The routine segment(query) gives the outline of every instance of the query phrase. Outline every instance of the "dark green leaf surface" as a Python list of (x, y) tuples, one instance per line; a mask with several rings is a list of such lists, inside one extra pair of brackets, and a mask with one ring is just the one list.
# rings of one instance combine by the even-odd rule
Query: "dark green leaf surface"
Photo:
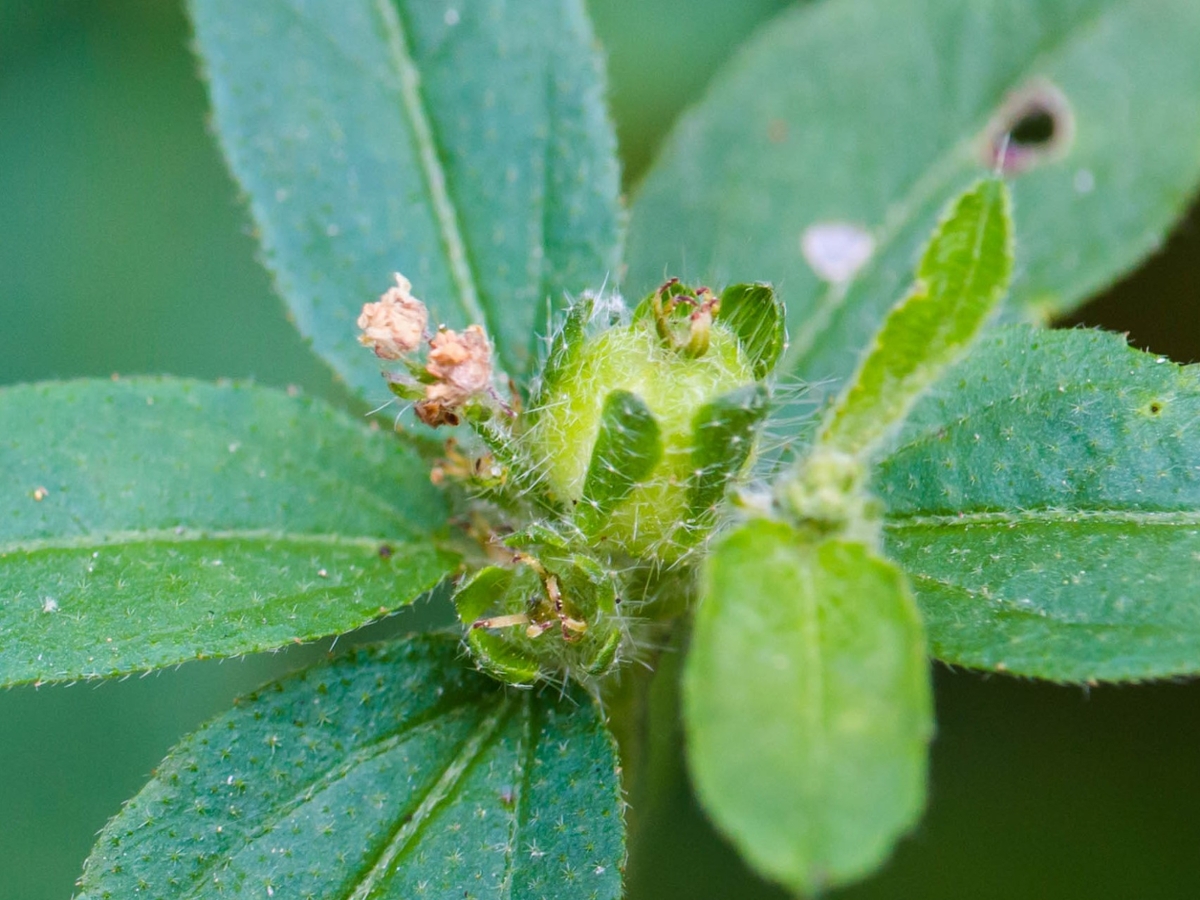
[(321, 355), (358, 391), (384, 396), (376, 361), (356, 343), (358, 309), (388, 287), (393, 270), (406, 274), (437, 320), (451, 325), (484, 324), (497, 343), (504, 366), (515, 376), (524, 373), (550, 309), (562, 305), (565, 293), (600, 286), (615, 270), (619, 255), (618, 177), (613, 134), (603, 106), (603, 76), (589, 23), (580, 0), (488, 0), (467, 4), (405, 0), (351, 0), (331, 4), (278, 0), (191, 0), (197, 43), (210, 83), (216, 126), (232, 169), (248, 194), (270, 268), (301, 329)]
[(402, 900), (419, 897), (619, 899), (624, 859), (622, 805), (615, 748), (594, 702), (583, 691), (511, 692), (464, 666), (455, 638), (426, 636), (356, 652), (262, 689), (176, 746), (151, 781), (102, 832), (83, 874), (81, 900), (144, 896), (173, 900), (225, 897)]
[(1071, 309), (1156, 248), (1200, 180), (1200, 53), (1200, 5), (1191, 0), (897, 0), (833, 0), (794, 7), (780, 16), (726, 64), (703, 101), (681, 120), (635, 198), (629, 240), (631, 293), (647, 290), (668, 270), (709, 284), (762, 279), (776, 283), (788, 308), (792, 340), (784, 369), (811, 380), (846, 377), (909, 277), (914, 259), (945, 200), (995, 164), (984, 137), (1007, 101), (1023, 88), (1065, 99), (1074, 119), (1065, 146), (1013, 178), (1021, 263), (1013, 287), (1013, 314), (1038, 318)]
[(51, 383), (0, 390), (0, 644), (0, 684), (110, 675), (174, 664), (194, 658), (240, 654), (355, 628), (436, 585), (456, 564), (456, 557), (434, 548), (428, 533), (444, 527), (445, 507), (417, 453), (393, 437), (371, 430), (313, 401), (247, 385), (215, 385), (168, 379)]
[(661, 458), (663, 450), (659, 426), (654, 416), (640, 397), (627, 391), (611, 391), (606, 398), (601, 412), (598, 430), (576, 515), (576, 522), (586, 534), (594, 534), (606, 525), (615, 507), (631, 493), (635, 486), (652, 472)]
[(964, 354), (999, 302), (1008, 283), (1012, 265), (1012, 241), (1008, 191), (1003, 182), (989, 178), (958, 197), (936, 229), (918, 267), (914, 289), (888, 315), (843, 394), (822, 428), (819, 443), (854, 456), (868, 450), (899, 424), (918, 397), (945, 368)]
[(841, 542), (806, 544), (788, 524), (757, 520), (744, 524), (719, 544), (707, 560), (683, 688), (688, 758), (698, 797), (717, 825), (759, 872), (803, 894), (863, 877), (883, 861), (895, 840), (914, 823), (924, 804), (927, 745), (933, 729), (929, 678), (920, 618), (900, 570), (860, 545)]
[(887, 504), (887, 548), (908, 572), (923, 609), (934, 654), (952, 663), (1067, 681), (1137, 679), (1200, 671), (1200, 442), (1200, 371), (1127, 348), (1120, 336), (1095, 332), (1041, 332), (1015, 327), (997, 332), (939, 382), (915, 409), (894, 447), (880, 462), (874, 486)]

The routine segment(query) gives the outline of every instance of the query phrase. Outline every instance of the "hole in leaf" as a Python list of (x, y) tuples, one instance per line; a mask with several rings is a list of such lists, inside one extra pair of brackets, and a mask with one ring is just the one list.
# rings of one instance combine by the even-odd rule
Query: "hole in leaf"
[(1032, 146), (1049, 144), (1055, 136), (1056, 121), (1053, 115), (1046, 109), (1037, 109), (1031, 111), (1016, 122), (1011, 129), (1010, 138), (1012, 142), (1022, 146)]
[(1163, 405), (1159, 400), (1149, 402), (1148, 409), (1152, 415), (1159, 415), (1163, 409)]
[(1009, 94), (997, 110), (984, 132), (981, 163), (1008, 175), (1018, 175), (1043, 162), (1060, 157), (1069, 145), (1074, 133), (1073, 115), (1066, 97), (1059, 88), (1047, 81), (1036, 81)]

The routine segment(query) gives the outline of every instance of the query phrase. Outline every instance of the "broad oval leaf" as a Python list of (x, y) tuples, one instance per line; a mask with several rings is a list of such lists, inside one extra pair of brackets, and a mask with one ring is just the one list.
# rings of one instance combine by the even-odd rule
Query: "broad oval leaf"
[(922, 630), (917, 610), (900, 571), (861, 545), (843, 542), (807, 543), (787, 524), (758, 520), (744, 524), (724, 539), (707, 559), (683, 688), (688, 759), (699, 799), (718, 826), (758, 871), (798, 892), (810, 893), (864, 876), (883, 861), (895, 840), (915, 822), (924, 803), (927, 747), (932, 731), (930, 687)]
[(951, 663), (1065, 681), (1138, 679), (1200, 672), (1200, 605), (1196, 601), (1200, 530), (1200, 370), (1130, 349), (1119, 335), (1082, 331), (1043, 332), (1014, 327), (996, 332), (942, 379), (918, 405), (890, 451), (880, 460), (874, 486), (887, 505), (887, 549), (908, 573), (924, 612), (934, 655)]
[(474, 322), (487, 326), (511, 375), (524, 375), (549, 311), (563, 303), (565, 293), (600, 286), (616, 269), (619, 257), (618, 171), (614, 136), (603, 105), (603, 72), (581, 0), (492, 0), (455, 4), (402, 0), (348, 0), (334, 4), (305, 0), (190, 0), (197, 42), (209, 80), (217, 131), (233, 172), (244, 187), (277, 286), (314, 349), (359, 392), (382, 395), (377, 362), (356, 343), (358, 309), (386, 288), (394, 269), (408, 276), (437, 319), (457, 327)]
[(208, 657), (241, 654), (355, 628), (431, 589), (457, 566), (457, 556), (436, 547), (430, 534), (444, 529), (447, 508), (416, 451), (389, 435), (374, 432), (319, 403), (248, 385), (213, 385), (169, 378), (36, 384), (0, 390), (0, 640), (0, 685), (114, 675)]
[(853, 455), (865, 453), (899, 424), (923, 391), (950, 365), (966, 352), (1001, 299), (1012, 268), (1011, 220), (1007, 187), (1001, 181), (988, 178), (955, 200), (934, 232), (918, 266), (913, 290), (891, 310), (822, 428), (818, 440), (824, 446)]
[(346, 657), (311, 668), (251, 695), (175, 747), (148, 785), (106, 826), (84, 868), (79, 900), (141, 896), (184, 900), (234, 896), (354, 900), (422, 897), (619, 899), (624, 855), (621, 793), (615, 749), (595, 702), (582, 691), (512, 692), (464, 666), (458, 641), (449, 636), (424, 636), (355, 651)]
[(1191, 0), (985, 0), (969, 3), (953, 0), (831, 0), (791, 8), (767, 27), (726, 65), (701, 103), (681, 120), (635, 198), (629, 237), (629, 284), (633, 293), (650, 288), (668, 270), (712, 284), (762, 278), (778, 285), (789, 312), (791, 347), (779, 369), (812, 380), (845, 378), (910, 276), (912, 262), (946, 198), (994, 166), (1004, 126), (1052, 124), (1064, 141), (1032, 165), (1013, 151), (1036, 148), (1036, 137), (1009, 144), (1022, 261), (1013, 285), (1012, 314), (1040, 318), (1070, 310), (1154, 250), (1200, 180), (1200, 107), (1190, 100), (1200, 93), (1200, 5)]

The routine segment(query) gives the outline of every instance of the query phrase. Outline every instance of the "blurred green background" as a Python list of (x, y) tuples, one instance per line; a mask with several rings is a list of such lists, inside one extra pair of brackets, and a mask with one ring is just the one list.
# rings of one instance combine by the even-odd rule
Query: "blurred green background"
[[(205, 97), (188, 50), (188, 32), (180, 3), (158, 0), (0, 0), (0, 385), (26, 380), (155, 372), (202, 377), (250, 377), (267, 384), (296, 384), (341, 404), (346, 397), (292, 329), (257, 263), (247, 220), (206, 129)], [(939, 734), (935, 745), (929, 815), (880, 876), (836, 896), (850, 898), (1196, 898), (1200, 892), (1200, 683), (1079, 690), (937, 669)], [(97, 830), (140, 785), (171, 744), (242, 691), (325, 651), (317, 647), (240, 661), (194, 664), (139, 680), (0, 692), (0, 900), (66, 900)], [(593, 13), (609, 54), (614, 106), (629, 183), (635, 182), (675, 115), (696, 95), (733, 46), (785, 4), (782, 0), (593, 0)], [(677, 760), (654, 808), (644, 810), (644, 839), (630, 860), (631, 898), (747, 898), (783, 896), (750, 876), (694, 809)], [(1200, 358), (1200, 213), (1195, 209), (1160, 254), (1073, 320), (1129, 332), (1133, 343), (1185, 362)], [(418, 610), (376, 628), (367, 637), (417, 626), (434, 613)]]

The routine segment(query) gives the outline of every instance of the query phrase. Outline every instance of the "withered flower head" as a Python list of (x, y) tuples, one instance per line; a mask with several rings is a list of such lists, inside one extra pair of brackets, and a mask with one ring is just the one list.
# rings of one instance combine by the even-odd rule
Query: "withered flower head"
[(453, 407), (461, 405), (473, 396), (486, 391), (491, 387), (492, 369), (491, 347), (485, 332), (480, 325), (472, 325), (460, 333), (449, 330), (441, 330), (432, 339), (426, 369), (437, 381), (426, 386), (426, 399)]
[(384, 359), (395, 360), (416, 349), (421, 343), (428, 321), (428, 312), (423, 303), (412, 295), (410, 282), (400, 274), (395, 273), (396, 285), (384, 293), (378, 302), (365, 304), (356, 323), (362, 332), (359, 339), (363, 345), (371, 348), (377, 356)]

